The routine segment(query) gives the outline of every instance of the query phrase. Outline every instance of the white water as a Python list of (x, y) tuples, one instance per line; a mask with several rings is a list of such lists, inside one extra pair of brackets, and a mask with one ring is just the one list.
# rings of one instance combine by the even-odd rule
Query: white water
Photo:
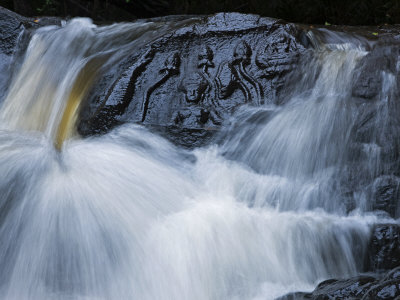
[[(129, 50), (139, 31), (134, 25), (117, 25), (98, 29), (86, 21), (73, 21), (62, 29), (44, 29), (33, 37), (20, 72), (14, 80), (1, 109), (0, 140), (0, 299), (139, 299), (144, 300), (273, 299), (290, 291), (311, 290), (323, 279), (356, 275), (361, 269), (365, 247), (369, 238), (369, 226), (378, 220), (376, 216), (364, 213), (362, 201), (357, 202), (357, 209), (348, 214), (335, 184), (346, 154), (354, 107), (348, 102), (351, 76), (356, 63), (365, 53), (348, 47), (322, 50), (306, 70), (295, 96), (282, 107), (245, 108), (237, 115), (234, 129), (227, 133), (224, 144), (190, 152), (176, 148), (161, 138), (136, 125), (126, 125), (102, 137), (68, 140), (60, 153), (53, 146), (54, 135), (74, 78), (88, 56), (111, 51), (111, 61), (117, 61), (120, 53), (114, 49), (124, 44)], [(245, 121), (249, 116), (267, 112), (271, 115), (266, 121), (250, 124)], [(116, 44), (108, 43), (121, 33), (132, 32), (133, 36)], [(318, 76), (311, 90), (301, 90), (314, 76)], [(73, 41), (84, 48), (73, 49), (69, 47)], [(143, 24), (149, 28), (161, 25)], [(92, 43), (104, 46), (92, 47)]]

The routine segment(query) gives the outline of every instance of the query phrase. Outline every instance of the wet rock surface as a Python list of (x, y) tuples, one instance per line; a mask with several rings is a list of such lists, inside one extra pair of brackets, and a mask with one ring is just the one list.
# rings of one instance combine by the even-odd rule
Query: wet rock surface
[(23, 18), (20, 16), (11, 12), (4, 8), (0, 7), (0, 99), (4, 95), (8, 79), (7, 73), (10, 72), (9, 67), (12, 57), (13, 52), (16, 47), (17, 41), (20, 34), (23, 30), (22, 24)]
[(392, 32), (390, 36), (385, 36), (376, 42), (367, 44), (365, 54), (359, 61), (355, 70), (352, 86), (352, 100), (354, 104), (354, 124), (350, 136), (350, 149), (348, 155), (348, 174), (344, 176), (343, 186), (351, 192), (352, 197), (357, 197), (365, 200), (367, 210), (379, 211), (394, 219), (399, 217), (399, 210), (400, 196), (398, 191), (400, 174), (400, 133), (398, 129), (400, 125), (399, 91), (398, 86), (400, 75), (399, 62), (400, 45), (397, 35)]
[(61, 19), (50, 17), (37, 19), (24, 17), (19, 15), (0, 6), (0, 99), (2, 99), (6, 91), (11, 77), (10, 74), (14, 71), (10, 67), (14, 57), (22, 54), (25, 49), (30, 37), (31, 30), (46, 25), (61, 25)]
[(308, 299), (313, 300), (329, 300), (350, 299), (354, 300), (358, 299), (361, 300), (384, 299), (397, 299), (400, 295), (400, 281), (398, 277), (399, 270), (398, 268), (378, 277), (365, 275), (363, 276), (359, 276), (348, 279), (342, 279), (338, 280), (334, 279), (328, 280), (321, 282), (313, 292), (309, 293), (298, 292), (289, 294), (281, 297), (275, 300), (304, 300)]
[(4, 8), (0, 7), (0, 52), (4, 55), (10, 55), (14, 52), (19, 34), (23, 31), (23, 24), (26, 20), (26, 19)]
[(251, 15), (229, 13), (206, 17), (194, 18), (189, 25), (184, 25), (151, 43), (139, 49), (137, 53), (125, 61), (119, 77), (113, 78), (105, 76), (100, 85), (105, 92), (99, 95), (95, 92), (82, 114), (82, 120), (79, 126), (79, 131), (83, 136), (105, 132), (117, 125), (126, 122), (140, 123), (149, 126), (163, 127), (176, 132), (181, 131), (187, 134), (175, 135), (171, 140), (178, 144), (193, 147), (189, 132), (193, 132), (198, 144), (202, 144), (200, 136), (208, 136), (221, 126), (239, 105), (249, 104), (258, 106), (267, 103), (274, 103), (286, 77), (295, 67), (301, 53), (306, 51), (304, 32), (294, 25), (272, 19)]
[(376, 99), (379, 95), (381, 90), (385, 88), (383, 85), (384, 83), (384, 76), (391, 74), (397, 78), (399, 72), (397, 62), (400, 51), (400, 44), (397, 37), (386, 37), (377, 43), (366, 56), (364, 56), (357, 69), (360, 71), (355, 73), (355, 83), (353, 89), (353, 96), (371, 100)]
[(369, 248), (369, 252), (367, 264), (367, 269), (373, 271), (386, 270), (394, 268), (400, 266), (400, 226), (397, 224), (376, 224), (372, 229), (372, 234), (370, 243)]

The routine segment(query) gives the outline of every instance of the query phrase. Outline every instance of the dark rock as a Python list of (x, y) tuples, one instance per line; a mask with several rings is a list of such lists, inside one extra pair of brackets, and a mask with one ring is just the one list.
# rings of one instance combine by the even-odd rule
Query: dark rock
[(215, 130), (211, 129), (196, 129), (184, 128), (176, 126), (159, 126), (149, 125), (148, 128), (152, 131), (167, 137), (174, 142), (175, 145), (190, 149), (191, 148), (201, 147), (207, 145), (213, 139), (216, 134)]
[(362, 300), (372, 300), (389, 299), (393, 299), (398, 296), (400, 296), (400, 280), (388, 280), (390, 281), (386, 281), (380, 282), (372, 286), (368, 291), (362, 298)]
[(24, 23), (24, 18), (4, 8), (0, 7), (0, 100), (5, 92), (6, 88), (9, 78), (9, 68), (14, 50), (16, 47), (17, 41), (24, 28), (23, 21)]
[(346, 279), (339, 279), (341, 280), (332, 279), (321, 282), (312, 293), (308, 293), (298, 292), (289, 294), (284, 296), (275, 300), (304, 300), (308, 299), (313, 300), (330, 300), (353, 299), (361, 299), (371, 288), (378, 280), (376, 277), (370, 276), (359, 276)]
[[(98, 86), (105, 92), (94, 92), (82, 112), (78, 131), (84, 136), (106, 132), (119, 124), (126, 122), (140, 123), (146, 126), (174, 128), (174, 132), (180, 131), (185, 132), (185, 138), (177, 143), (182, 144), (183, 140), (191, 141), (190, 133), (194, 133), (195, 138), (207, 137), (218, 129), (237, 107), (244, 104), (259, 105), (266, 102), (273, 103), (286, 77), (295, 66), (300, 54), (305, 51), (304, 35), (297, 26), (279, 21), (254, 15), (246, 15), (234, 13), (228, 13), (194, 19), (150, 43), (144, 43), (132, 57), (127, 57), (118, 71), (118, 77), (108, 73), (101, 79)], [(190, 147), (192, 143), (184, 146)]]
[[(30, 30), (47, 25), (60, 25), (62, 19), (50, 17), (37, 19), (24, 17), (19, 15), (0, 6), (0, 100), (3, 98), (13, 71), (10, 67), (14, 56), (22, 55), (25, 50), (28, 40), (29, 40)], [(21, 46), (18, 49), (17, 45)], [(13, 62), (14, 66), (15, 62)]]
[(5, 55), (9, 56), (13, 54), (16, 48), (17, 43), (20, 36), (22, 32), (26, 29), (37, 28), (41, 26), (52, 25), (61, 25), (61, 19), (55, 17), (29, 18), (24, 17), (17, 14), (0, 6), (0, 55)]
[(375, 130), (376, 125), (378, 112), (376, 106), (369, 103), (363, 102), (357, 109), (357, 114), (355, 120), (355, 124), (353, 128), (354, 133), (353, 134), (353, 140), (357, 142), (364, 143), (368, 143), (372, 142), (372, 136), (376, 129)]
[(360, 276), (348, 279), (340, 280), (328, 280), (323, 282), (319, 284), (312, 294), (312, 299), (324, 300), (345, 299), (354, 298), (358, 298), (366, 292), (368, 291), (372, 283), (376, 281), (376, 277), (366, 276)]
[(391, 74), (397, 75), (396, 65), (400, 49), (400, 46), (398, 42), (394, 40), (386, 40), (379, 43), (365, 56), (361, 60), (355, 72), (355, 82), (353, 88), (353, 96), (368, 99), (376, 99), (383, 87), (383, 73), (385, 72)]
[(393, 176), (386, 175), (376, 178), (369, 190), (371, 194), (372, 198), (371, 200), (372, 210), (379, 210), (386, 211), (390, 216), (395, 217), (398, 215), (398, 208), (400, 195), (399, 190), (400, 182), (400, 178)]
[(363, 300), (388, 299), (397, 299), (400, 295), (400, 273), (398, 267), (383, 276), (381, 275), (373, 276), (363, 275), (354, 277), (347, 279), (332, 279), (321, 282), (312, 293), (297, 292), (288, 294), (275, 300), (304, 300), (308, 299), (313, 300), (326, 300), (359, 299)]
[(400, 267), (397, 267), (388, 272), (384, 278), (382, 279), (386, 281), (389, 280), (400, 279)]
[(371, 239), (370, 244), (368, 248), (369, 252), (367, 264), (368, 269), (372, 271), (387, 270), (400, 266), (400, 226), (397, 224), (378, 224), (373, 227)]
[(0, 52), (4, 55), (11, 55), (15, 48), (19, 34), (20, 34), (24, 27), (24, 23), (26, 22), (26, 19), (4, 8), (0, 7)]
[(308, 293), (300, 292), (294, 292), (296, 293), (291, 293), (278, 298), (275, 300), (301, 300), (312, 299), (312, 294)]

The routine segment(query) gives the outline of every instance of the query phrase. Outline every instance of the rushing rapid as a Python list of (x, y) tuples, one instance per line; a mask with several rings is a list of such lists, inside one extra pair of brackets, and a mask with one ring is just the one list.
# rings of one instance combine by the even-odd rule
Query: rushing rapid
[[(71, 20), (63, 28), (49, 27), (41, 29), (32, 37), (22, 64), (2, 102), (0, 119), (0, 299), (139, 299), (143, 300), (274, 299), (291, 291), (311, 290), (323, 279), (353, 276), (361, 272), (371, 225), (384, 217), (368, 213), (368, 199), (354, 194), (352, 208), (345, 205), (341, 184), (348, 162), (355, 104), (350, 99), (352, 78), (356, 64), (366, 53), (362, 47), (346, 44), (321, 46), (311, 61), (302, 66), (304, 75), (287, 95), (282, 106), (244, 107), (237, 111), (230, 126), (220, 136), (220, 142), (207, 147), (190, 151), (174, 146), (159, 136), (138, 125), (126, 124), (105, 135), (81, 139), (73, 130), (81, 102), (99, 74), (129, 51), (173, 26), (154, 23), (129, 24), (96, 27), (87, 20)], [(372, 174), (380, 165), (371, 155), (365, 162)], [(382, 95), (389, 93), (395, 82), (387, 76), (387, 88)]]

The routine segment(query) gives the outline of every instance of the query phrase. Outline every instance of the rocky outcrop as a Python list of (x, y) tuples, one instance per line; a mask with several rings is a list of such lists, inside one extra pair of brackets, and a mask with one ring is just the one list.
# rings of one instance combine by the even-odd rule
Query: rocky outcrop
[(360, 299), (372, 286), (377, 280), (377, 277), (367, 276), (359, 276), (348, 279), (340, 280), (332, 279), (321, 282), (312, 293), (303, 293), (301, 292), (289, 294), (279, 298), (276, 300), (301, 300), (305, 299), (320, 300), (327, 300), (350, 299)]
[(251, 15), (229, 13), (205, 17), (195, 18), (187, 25), (181, 27), (138, 49), (136, 57), (128, 58), (118, 78), (107, 81), (108, 77), (104, 77), (100, 85), (105, 92), (101, 94), (94, 93), (82, 115), (79, 131), (82, 135), (88, 135), (105, 132), (122, 122), (134, 122), (157, 128), (162, 132), (181, 132), (186, 134), (178, 134), (173, 137), (173, 142), (190, 147), (193, 139), (188, 133), (193, 132), (199, 145), (202, 136), (211, 136), (238, 106), (245, 104), (260, 105), (267, 102), (273, 103), (287, 75), (294, 69), (300, 54), (306, 50), (304, 32), (296, 26), (272, 19)]
[(398, 268), (378, 277), (370, 276), (367, 275), (354, 277), (349, 279), (334, 280), (334, 279), (325, 281), (320, 283), (314, 291), (310, 293), (305, 293), (299, 292), (286, 295), (275, 300), (325, 300), (354, 299), (367, 300), (400, 299), (400, 269)]

